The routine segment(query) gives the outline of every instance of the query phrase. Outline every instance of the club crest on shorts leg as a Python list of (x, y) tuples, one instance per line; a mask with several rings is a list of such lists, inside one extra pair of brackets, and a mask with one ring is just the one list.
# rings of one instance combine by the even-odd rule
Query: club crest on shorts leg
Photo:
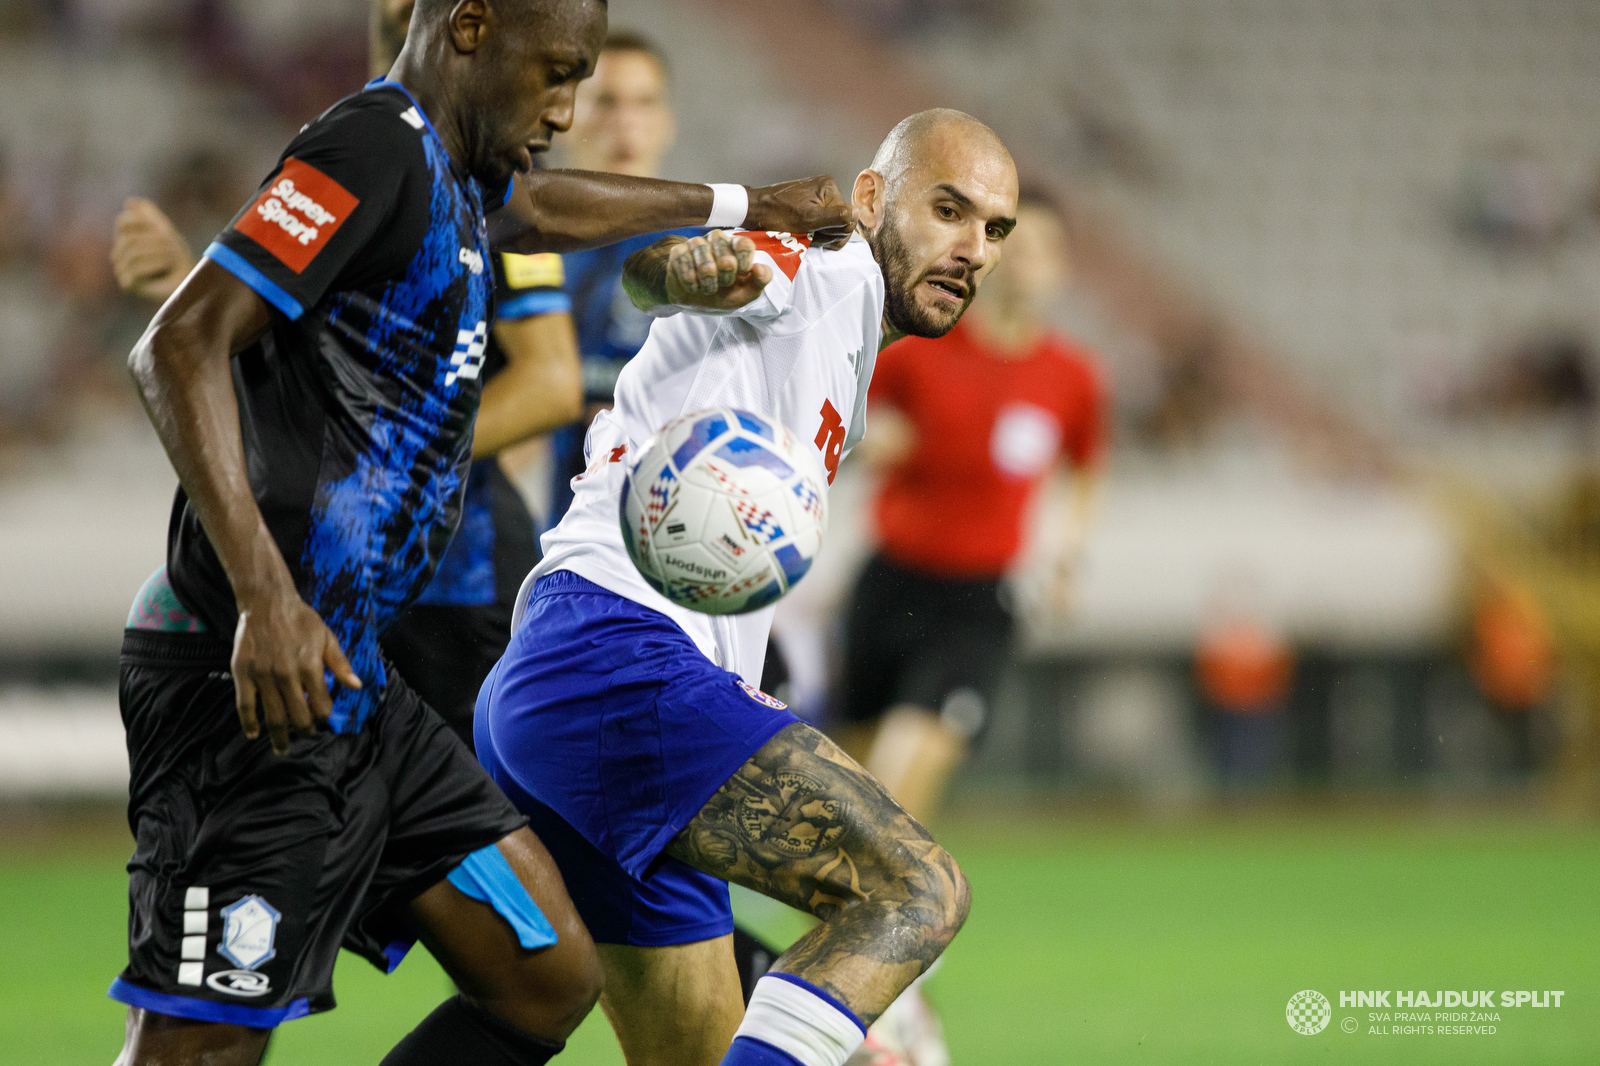
[(263, 995), (270, 991), (270, 981), (266, 975), (254, 971), (276, 955), (275, 942), (276, 930), (282, 915), (260, 896), (251, 894), (220, 910), (224, 928), (217, 951), (239, 968), (209, 975), (205, 982), (213, 989), (233, 995), (251, 997)]

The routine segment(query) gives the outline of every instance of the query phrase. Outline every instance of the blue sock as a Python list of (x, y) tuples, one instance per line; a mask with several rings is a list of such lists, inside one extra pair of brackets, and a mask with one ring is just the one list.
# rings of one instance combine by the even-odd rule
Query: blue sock
[(735, 1037), (728, 1052), (721, 1061), (721, 1066), (805, 1066), (798, 1059), (769, 1045), (748, 1037)]

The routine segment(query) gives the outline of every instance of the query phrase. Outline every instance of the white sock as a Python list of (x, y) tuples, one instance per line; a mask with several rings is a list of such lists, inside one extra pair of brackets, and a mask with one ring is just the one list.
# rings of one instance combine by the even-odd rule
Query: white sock
[(866, 1027), (847, 1007), (832, 996), (802, 979), (789, 974), (769, 972), (757, 982), (742, 1023), (734, 1037), (757, 1041), (781, 1052), (803, 1066), (841, 1066), (865, 1039)]

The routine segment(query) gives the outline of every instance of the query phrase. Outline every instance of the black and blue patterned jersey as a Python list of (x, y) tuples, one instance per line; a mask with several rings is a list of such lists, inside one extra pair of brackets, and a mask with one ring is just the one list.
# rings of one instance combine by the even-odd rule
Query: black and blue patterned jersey
[[(355, 732), (380, 701), (386, 680), (377, 637), (428, 586), (459, 521), (492, 310), (493, 284), (484, 218), (485, 204), (502, 205), (507, 189), (487, 190), (453, 165), (441, 140), (408, 91), (382, 79), (323, 113), (292, 141), (257, 194), (207, 249), (204, 256), (254, 289), (274, 308), (268, 332), (234, 359), (233, 372), (249, 479), (255, 498), (301, 594), (334, 631), (365, 688), (336, 690), (331, 727)], [(169, 532), (168, 575), (177, 597), (213, 631), (231, 633), (238, 617), (230, 582), (181, 488)]]
[[(539, 560), (535, 524), (525, 502), (492, 455), (475, 461), (470, 469), (460, 525), (430, 584), (416, 601), (421, 604), (467, 606), (512, 603), (523, 578)], [(496, 322), (504, 322), (569, 311), (572, 303), (563, 288), (562, 256), (552, 253), (526, 255), (497, 251), (492, 258), (496, 288)], [(482, 377), (486, 385), (506, 366), (506, 358), (491, 328)]]

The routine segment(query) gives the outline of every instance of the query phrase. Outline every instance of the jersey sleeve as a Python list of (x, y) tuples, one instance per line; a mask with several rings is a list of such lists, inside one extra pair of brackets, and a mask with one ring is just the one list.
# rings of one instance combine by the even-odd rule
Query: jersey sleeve
[(554, 313), (570, 313), (573, 304), (564, 287), (565, 275), (562, 256), (554, 253), (527, 255), (505, 252), (494, 255), (497, 287), (496, 320), (516, 320)]
[(794, 235), (772, 231), (739, 231), (736, 235), (750, 238), (755, 244), (754, 262), (766, 265), (773, 275), (760, 296), (749, 304), (733, 312), (732, 316), (754, 322), (769, 322), (777, 319), (790, 304), (795, 278), (812, 239), (807, 235)]
[[(772, 231), (736, 231), (734, 236), (750, 238), (755, 245), (754, 262), (765, 265), (771, 272), (771, 279), (757, 298), (744, 306), (731, 310), (695, 308), (690, 313), (745, 320), (757, 324), (769, 323), (779, 318), (789, 305), (795, 278), (812, 239), (807, 235), (794, 235)], [(681, 312), (683, 308), (670, 306), (661, 308), (657, 315), (663, 317)]]
[(1080, 469), (1097, 464), (1107, 447), (1108, 430), (1107, 413), (1108, 400), (1102, 376), (1096, 365), (1087, 358), (1073, 354), (1065, 357), (1072, 381), (1067, 408), (1063, 413), (1064, 436), (1063, 449), (1073, 466)]
[(399, 235), (422, 232), (415, 226), (395, 225), (408, 182), (419, 178), (423, 183), (413, 198), (419, 211), (428, 211), (428, 175), (418, 130), (390, 110), (360, 106), (314, 123), (296, 138), (258, 192), (204, 252), (204, 256), (229, 271), (290, 319), (296, 319), (319, 301), (341, 275), (379, 259), (396, 261), (401, 270), (409, 259), (392, 246)]

